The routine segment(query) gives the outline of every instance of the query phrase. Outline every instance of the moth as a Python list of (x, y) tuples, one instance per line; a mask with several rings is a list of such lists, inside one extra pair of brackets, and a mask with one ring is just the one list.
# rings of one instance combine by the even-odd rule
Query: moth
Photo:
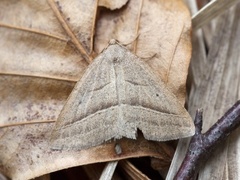
[(79, 81), (75, 86), (60, 114), (52, 134), (52, 149), (59, 150), (65, 149), (68, 150), (79, 150), (88, 148), (99, 145), (112, 139), (120, 139), (124, 137), (133, 139), (137, 139), (137, 130), (142, 131), (144, 138), (148, 140), (159, 141), (166, 141), (191, 136), (194, 134), (195, 130), (193, 122), (187, 111), (182, 106), (178, 101), (174, 94), (170, 92), (164, 83), (156, 77), (147, 64), (115, 40), (111, 40), (107, 48), (95, 58)]

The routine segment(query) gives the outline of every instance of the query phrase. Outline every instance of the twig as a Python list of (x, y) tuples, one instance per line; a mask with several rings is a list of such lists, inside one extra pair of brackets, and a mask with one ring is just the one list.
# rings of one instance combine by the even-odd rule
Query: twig
[(195, 128), (196, 126), (195, 134), (192, 138), (189, 145), (187, 153), (180, 168), (175, 176), (174, 180), (193, 180), (195, 179), (200, 168), (203, 163), (207, 161), (208, 158), (216, 147), (218, 143), (226, 139), (231, 132), (237, 128), (240, 124), (240, 101), (237, 101), (224, 115), (224, 116), (219, 119), (207, 132), (203, 134), (201, 133), (202, 127), (202, 110), (198, 110), (196, 114), (195, 121)]

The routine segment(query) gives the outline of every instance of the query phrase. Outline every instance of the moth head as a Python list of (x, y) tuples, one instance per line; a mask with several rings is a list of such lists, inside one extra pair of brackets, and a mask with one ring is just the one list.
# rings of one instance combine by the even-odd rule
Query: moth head
[(118, 43), (119, 42), (115, 39), (111, 39), (109, 42), (109, 45), (113, 45)]

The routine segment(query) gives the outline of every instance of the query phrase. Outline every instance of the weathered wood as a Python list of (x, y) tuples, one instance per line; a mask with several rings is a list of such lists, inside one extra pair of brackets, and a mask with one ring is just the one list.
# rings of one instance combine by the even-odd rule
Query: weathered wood
[[(240, 64), (239, 57), (240, 46), (239, 13), (239, 7), (234, 10), (230, 10), (219, 19), (216, 30), (217, 30), (210, 47), (207, 59), (207, 61), (202, 60), (202, 55), (198, 56), (193, 56), (191, 64), (192, 70), (193, 80), (195, 80), (191, 89), (189, 100), (189, 111), (192, 116), (195, 113), (196, 109), (203, 107), (204, 111), (203, 132), (209, 129), (224, 112), (235, 102), (239, 99)], [(236, 131), (229, 139), (229, 141), (223, 142), (221, 148), (217, 149), (212, 157), (208, 161), (205, 166), (200, 172), (199, 179), (203, 180), (208, 179), (226, 179), (226, 177), (232, 179), (239, 179), (239, 172), (237, 167), (239, 166), (239, 154), (237, 153), (239, 149), (239, 138)], [(177, 153), (183, 152), (179, 147)], [(182, 145), (184, 140), (180, 141), (181, 146)], [(227, 145), (231, 142), (231, 146)], [(198, 77), (194, 76), (198, 75)]]

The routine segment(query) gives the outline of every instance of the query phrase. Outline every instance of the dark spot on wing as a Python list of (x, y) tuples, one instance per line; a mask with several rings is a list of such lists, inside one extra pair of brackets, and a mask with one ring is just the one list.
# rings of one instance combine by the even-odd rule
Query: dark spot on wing
[(146, 84), (142, 84), (129, 80), (124, 80), (127, 82), (136, 86), (149, 86)]

